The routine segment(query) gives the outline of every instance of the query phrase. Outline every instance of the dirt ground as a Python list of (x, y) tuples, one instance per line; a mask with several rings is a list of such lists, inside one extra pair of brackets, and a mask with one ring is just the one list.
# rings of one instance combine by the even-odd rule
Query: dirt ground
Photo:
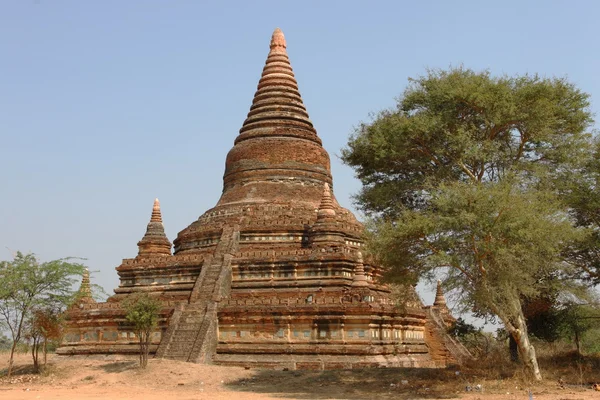
[[(150, 360), (147, 370), (140, 370), (135, 359), (120, 356), (72, 357), (50, 356), (48, 366), (41, 374), (32, 374), (30, 356), (19, 353), (16, 363), (16, 373), (10, 380), (6, 377), (0, 378), (0, 399), (59, 399), (63, 400), (98, 399), (142, 399), (146, 400), (229, 399), (243, 400), (258, 399), (446, 399), (450, 398), (476, 400), (533, 399), (579, 400), (600, 399), (600, 392), (591, 390), (590, 385), (567, 384), (561, 389), (557, 382), (548, 381), (532, 387), (526, 387), (514, 378), (506, 380), (489, 380), (478, 378), (476, 373), (456, 370), (396, 369), (337, 370), (333, 371), (289, 371), (200, 365), (167, 360)], [(8, 354), (0, 354), (0, 376), (5, 375), (8, 362)]]

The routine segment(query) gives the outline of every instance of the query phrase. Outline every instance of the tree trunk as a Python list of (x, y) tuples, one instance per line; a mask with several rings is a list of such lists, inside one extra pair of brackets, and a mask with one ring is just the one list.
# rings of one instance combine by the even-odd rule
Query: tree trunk
[(138, 332), (139, 348), (139, 356), (140, 368), (144, 368), (143, 363), (143, 344), (141, 336)]
[(147, 367), (148, 361), (149, 345), (148, 334), (146, 331), (143, 336), (144, 336), (144, 367)]
[(140, 331), (138, 334), (140, 350), (140, 368), (145, 369), (147, 365), (147, 359), (146, 342), (144, 338), (144, 333)]
[(512, 363), (513, 362), (518, 362), (519, 360), (519, 354), (518, 345), (516, 341), (512, 335), (509, 335), (509, 350)]
[(31, 352), (33, 361), (33, 364), (35, 372), (39, 372), (38, 352), (39, 347), (38, 346), (38, 339), (34, 337), (33, 339)]
[(19, 322), (18, 326), (16, 330), (16, 335), (12, 325), (10, 328), (13, 339), (13, 343), (11, 349), (8, 368), (7, 375), (10, 379), (12, 372), (14, 361), (14, 355), (17, 345), (21, 338), (21, 334), (22, 332), (25, 313), (22, 313)]
[(576, 329), (575, 331), (575, 341), (577, 353), (578, 356), (581, 356), (580, 339), (579, 333)]
[(44, 367), (47, 363), (47, 343), (48, 341), (46, 337), (44, 337), (43, 347), (43, 351), (44, 361), (43, 360)]
[(18, 341), (17, 340), (13, 340), (13, 343), (11, 347), (11, 351), (10, 353), (8, 369), (7, 376), (10, 378), (12, 374), (13, 365), (14, 361), (14, 355)]
[(150, 330), (148, 330), (145, 334), (145, 353), (146, 365), (148, 362), (149, 354), (150, 336)]
[(535, 380), (539, 381), (543, 380), (541, 374), (537, 360), (535, 350), (529, 339), (525, 320), (523, 316), (519, 314), (514, 324), (506, 324), (507, 329), (516, 342), (519, 352), (522, 361)]

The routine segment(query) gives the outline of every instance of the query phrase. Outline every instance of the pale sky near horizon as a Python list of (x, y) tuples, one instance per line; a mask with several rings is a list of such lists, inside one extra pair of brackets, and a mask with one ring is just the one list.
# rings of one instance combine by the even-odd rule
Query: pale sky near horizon
[[(43, 261), (69, 256), (85, 257), (96, 281), (110, 293), (119, 283), (114, 267), (137, 254), (137, 241), (143, 236), (155, 196), (161, 201), (165, 230), (170, 240), (219, 200), (225, 158), (246, 116), (267, 55), (270, 36), (275, 27), (280, 27), (286, 36), (289, 56), (308, 112), (332, 160), (335, 194), (341, 205), (353, 209), (351, 197), (360, 187), (351, 170), (337, 158), (354, 126), (369, 119), (369, 114), (394, 105), (410, 77), (422, 76), (426, 69), (460, 65), (477, 70), (489, 69), (494, 75), (536, 73), (546, 77), (565, 76), (592, 97), (592, 112), (600, 114), (600, 1), (300, 1), (118, 1), (4, 0), (0, 4), (0, 259), (11, 259), (11, 251), (35, 252)], [(427, 303), (433, 299), (425, 287), (421, 292)]]

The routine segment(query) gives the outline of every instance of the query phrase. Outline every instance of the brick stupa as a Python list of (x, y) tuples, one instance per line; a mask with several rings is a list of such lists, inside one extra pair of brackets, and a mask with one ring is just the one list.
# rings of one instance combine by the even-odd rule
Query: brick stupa
[(432, 367), (445, 365), (452, 355), (442, 352), (443, 334), (429, 318), (426, 307), (406, 307), (400, 310), (393, 305), (387, 288), (377, 282), (382, 270), (362, 257), (363, 227), (350, 211), (340, 206), (334, 196), (329, 156), (322, 144), (304, 106), (288, 57), (283, 33), (277, 28), (271, 39), (269, 53), (250, 110), (226, 159), (222, 196), (217, 204), (178, 234), (171, 255), (171, 244), (164, 233), (158, 200), (154, 205), (151, 219), (135, 259), (125, 259), (117, 269), (121, 283), (106, 303), (84, 303), (70, 311), (68, 330), (59, 354), (130, 353), (137, 351), (137, 342), (118, 302), (131, 293), (146, 292), (160, 298), (164, 304), (159, 325), (154, 333), (151, 352), (160, 357), (195, 362), (212, 362), (229, 365), (251, 365), (313, 369), (370, 366), (399, 366)]

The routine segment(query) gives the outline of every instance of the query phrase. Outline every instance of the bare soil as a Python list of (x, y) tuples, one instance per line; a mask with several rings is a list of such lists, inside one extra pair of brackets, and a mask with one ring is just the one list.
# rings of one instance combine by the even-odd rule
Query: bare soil
[[(8, 362), (8, 354), (0, 352), (0, 383), (0, 399), (65, 399), (142, 399), (146, 400), (229, 399), (243, 400), (250, 399), (446, 399), (450, 398), (477, 400), (534, 399), (577, 400), (600, 399), (600, 392), (592, 390), (590, 382), (566, 382), (560, 387), (558, 382), (550, 379), (540, 384), (533, 385), (513, 376), (506, 379), (490, 379), (472, 369), (468, 370), (448, 369), (441, 370), (419, 369), (380, 369), (313, 371), (289, 371), (201, 365), (167, 360), (150, 360), (147, 370), (139, 370), (136, 359), (120, 356), (72, 357), (49, 356), (48, 366), (39, 374), (33, 374), (30, 356), (26, 354), (17, 354), (15, 374), (10, 379), (5, 376)], [(599, 371), (588, 371), (588, 381)]]

